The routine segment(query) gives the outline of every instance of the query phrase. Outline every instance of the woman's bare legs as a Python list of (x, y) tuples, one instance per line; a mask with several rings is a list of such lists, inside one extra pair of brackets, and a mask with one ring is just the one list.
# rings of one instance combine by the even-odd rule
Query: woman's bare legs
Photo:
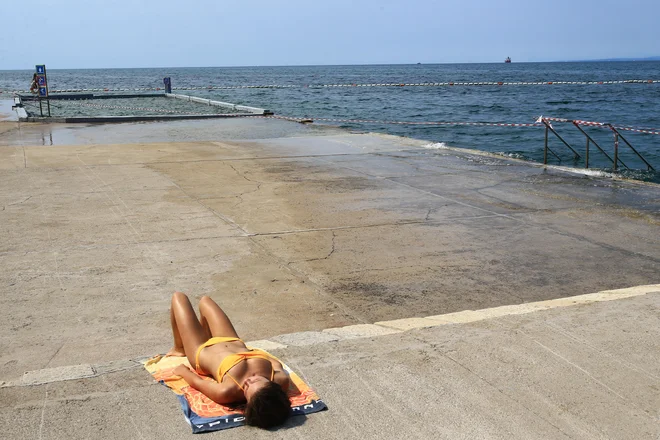
[(171, 324), (174, 342), (173, 346), (167, 353), (168, 356), (185, 356), (185, 352), (183, 347), (183, 343), (177, 326), (173, 308), (171, 306), (170, 310), (170, 314)]
[(208, 296), (203, 296), (199, 303), (200, 317), (201, 324), (205, 331), (214, 337), (234, 337), (239, 338), (230, 320), (222, 309)]
[(171, 309), (171, 321), (174, 343), (174, 347), (168, 354), (185, 354), (193, 367), (195, 366), (195, 356), (197, 348), (209, 339), (209, 335), (198, 319), (192, 306), (187, 296), (180, 292), (175, 292), (172, 298)]

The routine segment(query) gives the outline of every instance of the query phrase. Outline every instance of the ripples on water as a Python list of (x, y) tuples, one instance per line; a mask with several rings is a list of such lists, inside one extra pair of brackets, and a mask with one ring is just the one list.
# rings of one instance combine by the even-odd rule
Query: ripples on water
[[(382, 87), (253, 89), (194, 91), (194, 95), (237, 103), (269, 108), (278, 114), (296, 117), (414, 121), (437, 121), (525, 123), (533, 122), (540, 115), (660, 128), (660, 84), (618, 84), (614, 85), (586, 85), (409, 87)], [(189, 86), (280, 84), (286, 85), (450, 82), (511, 81), (601, 81), (631, 79), (660, 79), (660, 62), (520, 63), (478, 64), (268, 67), (118, 69), (82, 70), (49, 70), (50, 88), (77, 88), (162, 87), (162, 77), (171, 76), (174, 87)], [(457, 147), (478, 149), (536, 161), (542, 161), (544, 133), (542, 128), (473, 127), (449, 126), (417, 126), (345, 123), (345, 128), (382, 132), (439, 142)], [(625, 132), (625, 136), (653, 166), (660, 169), (660, 136)], [(0, 71), (0, 89), (25, 89), (32, 77), (29, 71)], [(584, 150), (586, 138), (576, 129), (566, 124), (555, 124), (561, 135), (580, 152)], [(613, 149), (613, 136), (607, 129), (585, 128), (611, 156)], [(583, 165), (573, 161), (570, 152), (550, 133), (550, 147), (563, 158), (562, 165)], [(643, 164), (621, 143), (621, 157), (628, 165), (643, 169)], [(609, 168), (608, 161), (594, 149), (590, 157), (591, 166)], [(633, 176), (660, 181), (659, 175), (636, 172)]]

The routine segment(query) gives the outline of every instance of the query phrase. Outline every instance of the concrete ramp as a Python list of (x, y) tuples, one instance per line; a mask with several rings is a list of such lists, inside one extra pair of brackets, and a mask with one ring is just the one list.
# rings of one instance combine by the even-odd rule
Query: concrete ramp
[[(189, 292), (193, 300), (208, 294), (226, 310), (244, 340), (265, 341), (325, 397), (331, 411), (295, 421), (275, 436), (322, 438), (657, 438), (659, 401), (658, 293), (651, 292), (602, 302), (603, 291), (660, 283), (660, 186), (582, 174), (465, 150), (429, 147), (425, 142), (391, 136), (319, 129), (283, 121), (253, 119), (238, 121), (71, 126), (0, 123), (0, 274), (2, 318), (0, 325), (0, 433), (1, 438), (180, 438), (188, 435), (177, 401), (138, 366), (142, 357), (165, 352), (171, 345), (169, 302), (174, 290)], [(274, 434), (242, 429), (219, 434), (227, 438), (272, 438)]]

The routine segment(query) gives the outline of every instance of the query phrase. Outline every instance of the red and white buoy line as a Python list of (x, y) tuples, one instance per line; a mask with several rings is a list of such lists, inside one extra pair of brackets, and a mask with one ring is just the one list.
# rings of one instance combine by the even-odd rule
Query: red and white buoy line
[(608, 123), (591, 121), (579, 120), (573, 120), (564, 118), (544, 117), (540, 117), (538, 121), (542, 119), (549, 121), (567, 123), (572, 123), (576, 125), (589, 126), (608, 128), (612, 127), (618, 130), (621, 130), (656, 135), (660, 135), (660, 129), (648, 128), (620, 125), (616, 125)]
[(441, 126), (490, 126), (513, 127), (538, 127), (544, 125), (541, 123), (505, 123), (483, 122), (457, 122), (435, 121), (403, 121), (381, 120), (355, 119), (316, 118), (299, 118), (273, 115), (267, 117), (269, 118), (282, 119), (297, 122), (311, 122), (320, 121), (329, 122), (352, 123), (390, 124), (403, 125)]
[[(132, 92), (155, 91), (165, 91), (164, 87), (150, 87), (148, 88), (95, 88), (73, 89), (49, 89), (49, 93), (71, 93), (94, 92)], [(0, 90), (0, 93), (15, 94), (33, 94), (28, 90)]]
[[(427, 87), (460, 86), (516, 86), (539, 85), (603, 85), (626, 84), (660, 84), (660, 80), (648, 79), (632, 79), (630, 80), (592, 81), (501, 81), (479, 82), (437, 82), (415, 83), (358, 83), (336, 84), (291, 84), (237, 85), (233, 86), (227, 85), (216, 86), (212, 85), (204, 86), (185, 86), (173, 87), (172, 90), (224, 90), (247, 89), (278, 89), (301, 88), (339, 88), (362, 87)], [(145, 87), (141, 88), (94, 88), (72, 89), (52, 89), (49, 93), (73, 93), (96, 92), (139, 92), (164, 91), (164, 87)], [(17, 94), (29, 94), (30, 90), (0, 90), (0, 93)]]
[(398, 121), (386, 120), (352, 119), (320, 118), (300, 118), (275, 115), (265, 116), (268, 118), (279, 119), (303, 123), (309, 123), (317, 121), (347, 123), (391, 124), (400, 125), (435, 126), (486, 126), (509, 127), (544, 127), (542, 120), (548, 121), (574, 123), (578, 125), (602, 127), (607, 128), (612, 127), (618, 130), (622, 130), (648, 134), (660, 135), (660, 129), (645, 128), (611, 124), (600, 122), (549, 117), (539, 117), (535, 123), (514, 123), (480, 122), (448, 121)]

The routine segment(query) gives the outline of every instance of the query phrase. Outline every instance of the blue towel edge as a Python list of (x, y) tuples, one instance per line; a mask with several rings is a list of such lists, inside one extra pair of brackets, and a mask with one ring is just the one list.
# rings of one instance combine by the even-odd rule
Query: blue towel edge
[[(245, 425), (245, 417), (241, 414), (231, 414), (223, 416), (209, 418), (200, 416), (193, 411), (184, 395), (176, 395), (181, 407), (186, 421), (191, 427), (193, 434), (222, 430)], [(291, 417), (310, 414), (326, 410), (328, 410), (327, 405), (321, 399), (313, 400), (307, 404), (291, 407)], [(164, 381), (159, 381), (162, 385), (167, 387)]]

